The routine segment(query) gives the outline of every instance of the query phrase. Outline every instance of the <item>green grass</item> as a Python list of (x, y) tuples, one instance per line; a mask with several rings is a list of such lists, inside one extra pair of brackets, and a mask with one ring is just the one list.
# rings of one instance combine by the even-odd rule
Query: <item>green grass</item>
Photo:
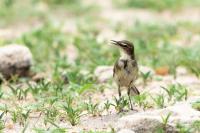
[(147, 82), (148, 79), (151, 78), (151, 72), (149, 71), (145, 73), (141, 72), (140, 73), (142, 74), (140, 74), (142, 78), (143, 82), (143, 85), (146, 86)]
[(132, 7), (137, 8), (141, 8), (150, 9), (158, 11), (167, 10), (178, 10), (191, 6), (196, 6), (200, 4), (200, 1), (198, 0), (128, 0), (122, 1), (124, 0), (119, 0), (115, 1), (113, 0), (114, 4), (115, 2), (117, 6), (122, 6), (132, 8)]
[(199, 132), (200, 130), (199, 126), (200, 128), (200, 121), (199, 120), (195, 120), (197, 121), (194, 121), (190, 124), (188, 125), (180, 123), (177, 123), (176, 127), (178, 132), (183, 133), (190, 133)]
[(148, 102), (149, 98), (149, 94), (145, 93), (141, 93), (140, 95), (137, 95), (133, 97), (134, 101), (134, 103), (145, 110), (145, 109), (150, 108), (151, 105), (149, 101)]
[(174, 103), (177, 101), (187, 100), (188, 96), (188, 89), (184, 86), (180, 84), (173, 84), (167, 87), (162, 87), (162, 89), (164, 89), (168, 96), (168, 101), (172, 101)]
[[(62, 32), (60, 27), (54, 26), (50, 24), (45, 24), (44, 26), (31, 32), (26, 34), (22, 37), (16, 40), (16, 42), (24, 44), (30, 48), (34, 56), (35, 64), (38, 64), (33, 69), (36, 71), (55, 70), (52, 74), (59, 73), (66, 71), (71, 78), (70, 80), (80, 80), (78, 77), (84, 77), (80, 72), (80, 69), (90, 73), (92, 73), (97, 66), (102, 65), (111, 65), (116, 59), (119, 53), (118, 53), (117, 49), (110, 49), (111, 47), (104, 42), (101, 43), (97, 42), (95, 32), (97, 31), (90, 31), (90, 28), (85, 30), (79, 29), (79, 35), (68, 35)], [(176, 75), (175, 69), (179, 66), (184, 66), (193, 73), (198, 76), (200, 75), (199, 71), (200, 67), (200, 53), (198, 52), (200, 48), (198, 44), (191, 47), (180, 47), (173, 44), (172, 40), (178, 40), (180, 35), (180, 30), (190, 30), (194, 34), (200, 33), (200, 29), (195, 29), (195, 24), (193, 25), (184, 23), (175, 25), (163, 24), (148, 24), (136, 23), (133, 27), (121, 32), (125, 32), (127, 34), (127, 38), (133, 42), (134, 42), (136, 48), (136, 52), (139, 64), (143, 64), (155, 68), (162, 66), (168, 66), (172, 74)], [(67, 60), (66, 54), (63, 54), (64, 50), (72, 42), (77, 48), (79, 52), (79, 56), (74, 65), (69, 64)], [(94, 79), (90, 74), (84, 75), (86, 80), (90, 80)], [(76, 79), (72, 75), (77, 74)], [(44, 61), (44, 60), (48, 62), (48, 66)], [(36, 54), (41, 50), (40, 54)], [(84, 52), (81, 51), (84, 49)], [(179, 56), (175, 56), (178, 54)], [(190, 64), (194, 64), (191, 66)]]
[[(78, 34), (69, 34), (62, 32), (61, 27), (52, 25), (51, 23), (47, 23), (42, 27), (25, 34), (21, 37), (14, 41), (15, 42), (23, 44), (29, 47), (34, 56), (35, 64), (33, 70), (37, 72), (51, 71), (51, 73), (55, 78), (59, 80), (60, 78), (55, 76), (63, 73), (61, 72), (66, 72), (70, 79), (70, 81), (93, 82), (93, 79), (95, 79), (92, 74), (95, 68), (100, 65), (112, 65), (115, 61), (118, 56), (119, 52), (115, 48), (111, 49), (111, 46), (108, 45), (108, 40), (103, 42), (99, 42), (95, 39), (100, 29), (95, 29), (94, 24), (95, 26), (96, 21), (91, 21), (91, 27), (85, 25), (84, 21), (78, 29)], [(166, 66), (170, 68), (170, 73), (176, 77), (176, 71), (175, 71), (178, 66), (184, 66), (198, 77), (200, 74), (200, 58), (199, 60), (200, 54), (199, 52), (200, 48), (198, 44), (194, 44), (193, 46), (189, 47), (181, 47), (174, 44), (174, 40), (179, 40), (181, 37), (181, 30), (188, 31), (195, 35), (200, 33), (200, 28), (195, 28), (196, 24), (187, 23), (167, 24), (151, 24), (141, 23), (137, 22), (131, 27), (127, 27), (127, 29), (119, 29), (120, 32), (125, 32), (128, 40), (134, 42), (136, 49), (136, 56), (138, 59), (139, 64), (146, 65), (155, 68), (162, 66)], [(73, 44), (77, 47), (79, 54), (74, 64), (69, 64), (65, 50), (68, 44)], [(4, 45), (7, 42), (14, 42), (11, 40), (3, 41)], [(84, 73), (80, 72), (84, 70)], [(84, 25), (86, 26), (83, 30)], [(146, 79), (143, 80), (146, 82)]]
[(27, 22), (27, 20), (30, 22), (34, 20), (39, 20), (44, 22), (49, 20), (54, 13), (57, 12), (61, 12), (71, 16), (75, 15), (76, 16), (82, 16), (83, 14), (87, 14), (91, 12), (96, 11), (97, 8), (98, 10), (98, 6), (95, 5), (93, 6), (83, 4), (83, 2), (78, 0), (30, 0), (23, 0), (19, 2), (20, 1), (14, 0), (3, 0), (1, 1), (0, 2), (0, 17), (2, 18), (0, 22), (0, 27), (5, 26), (9, 24), (13, 24), (23, 22)]
[(85, 107), (89, 115), (90, 114), (93, 116), (99, 116), (101, 113), (99, 108), (99, 104), (98, 103), (94, 104), (92, 103), (91, 98), (92, 97), (90, 97), (88, 102), (85, 103)]
[(120, 113), (121, 112), (125, 109), (129, 108), (128, 105), (129, 107), (129, 102), (127, 97), (120, 97), (119, 99), (115, 97), (114, 98), (114, 103), (110, 104), (113, 106), (114, 106), (116, 111)]
[(69, 97), (68, 99), (67, 97), (67, 104), (63, 106), (64, 110), (66, 111), (67, 117), (67, 118), (71, 124), (73, 126), (77, 125), (79, 123), (81, 115), (81, 110), (72, 106), (73, 102), (72, 104), (73, 100), (72, 102), (73, 99)]
[(68, 131), (64, 128), (55, 128), (50, 130), (46, 130), (41, 128), (35, 128), (33, 129), (34, 133), (49, 133), (47, 132), (54, 133), (65, 133)]
[[(200, 48), (198, 44), (193, 44), (193, 46), (189, 47), (181, 47), (174, 44), (174, 40), (179, 40), (182, 30), (187, 31), (189, 30), (192, 34), (199, 34), (200, 30), (195, 28), (195, 22), (194, 24), (188, 23), (166, 24), (144, 23), (136, 22), (132, 27), (128, 27), (127, 30), (121, 30), (126, 33), (128, 39), (135, 43), (136, 50), (136, 54), (140, 64), (143, 64), (151, 66), (151, 67), (156, 68), (160, 66), (168, 66), (170, 69), (170, 73), (171, 73), (175, 75), (177, 74), (173, 71), (178, 67), (176, 66), (184, 66), (187, 68), (197, 76), (199, 76), (200, 63), (199, 62), (200, 58), (200, 53), (198, 52)], [(178, 55), (180, 56), (175, 56)]]
[(0, 114), (0, 133), (5, 127), (4, 123), (2, 119), (4, 115), (4, 112)]
[(197, 102), (192, 103), (192, 107), (197, 110), (200, 111), (200, 101), (195, 101)]

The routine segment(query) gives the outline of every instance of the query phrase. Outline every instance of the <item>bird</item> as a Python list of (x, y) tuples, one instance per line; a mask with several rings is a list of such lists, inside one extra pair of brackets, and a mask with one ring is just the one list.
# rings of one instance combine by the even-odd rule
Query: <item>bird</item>
[(124, 40), (119, 41), (111, 40), (111, 43), (115, 45), (119, 48), (120, 48), (121, 55), (119, 59), (115, 62), (113, 70), (113, 77), (115, 81), (118, 86), (118, 90), (119, 98), (121, 98), (121, 87), (126, 87), (127, 89), (127, 94), (129, 98), (130, 106), (131, 110), (133, 110), (133, 107), (130, 96), (131, 90), (134, 94), (135, 95), (140, 95), (140, 93), (139, 91), (134, 84), (138, 76), (138, 66), (137, 61), (135, 57), (134, 46), (130, 41)]

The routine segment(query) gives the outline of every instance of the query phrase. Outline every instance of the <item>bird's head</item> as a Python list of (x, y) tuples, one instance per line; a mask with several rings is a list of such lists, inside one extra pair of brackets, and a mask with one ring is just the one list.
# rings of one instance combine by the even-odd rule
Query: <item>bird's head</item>
[(134, 45), (130, 42), (126, 40), (119, 41), (111, 40), (111, 43), (117, 46), (121, 49), (122, 49), (122, 50), (124, 53), (132, 58), (134, 58)]

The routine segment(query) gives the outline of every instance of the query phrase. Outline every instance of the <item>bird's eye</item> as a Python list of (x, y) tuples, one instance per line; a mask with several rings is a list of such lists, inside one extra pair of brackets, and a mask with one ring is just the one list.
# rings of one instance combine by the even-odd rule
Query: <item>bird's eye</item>
[(127, 47), (127, 44), (123, 43), (121, 43), (123, 47)]

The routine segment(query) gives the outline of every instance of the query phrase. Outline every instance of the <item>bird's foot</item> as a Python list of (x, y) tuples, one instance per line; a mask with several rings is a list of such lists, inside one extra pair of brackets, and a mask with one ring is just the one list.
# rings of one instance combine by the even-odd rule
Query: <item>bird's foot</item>
[(130, 107), (130, 111), (131, 110), (135, 112), (139, 112), (141, 110), (137, 107), (132, 107), (134, 106)]

